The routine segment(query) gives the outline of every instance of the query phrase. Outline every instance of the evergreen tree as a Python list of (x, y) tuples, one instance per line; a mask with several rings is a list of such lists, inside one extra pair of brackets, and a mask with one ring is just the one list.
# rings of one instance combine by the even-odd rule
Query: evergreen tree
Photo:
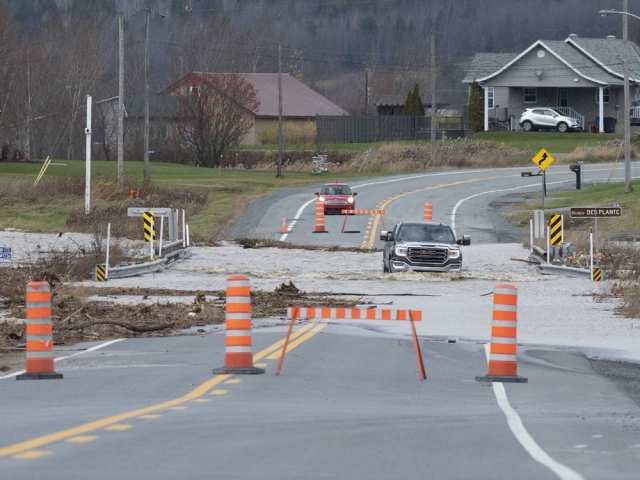
[(412, 90), (410, 90), (406, 98), (403, 108), (403, 114), (410, 116), (424, 116), (425, 114), (424, 106), (419, 92), (419, 87), (417, 83)]
[(476, 132), (484, 130), (484, 91), (477, 82), (471, 83), (471, 89), (469, 99), (468, 111), (469, 121), (469, 128)]

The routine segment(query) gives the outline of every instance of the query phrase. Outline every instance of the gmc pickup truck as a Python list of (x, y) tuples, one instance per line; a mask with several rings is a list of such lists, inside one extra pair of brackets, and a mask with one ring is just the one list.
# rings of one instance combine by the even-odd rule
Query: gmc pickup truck
[(383, 254), (383, 272), (399, 272), (411, 270), (418, 271), (432, 271), (437, 272), (460, 271), (462, 267), (462, 254), (460, 246), (465, 245), (470, 245), (471, 239), (467, 235), (457, 240), (452, 230), (448, 225), (427, 223), (399, 223), (390, 231), (382, 231), (379, 238), (385, 242)]

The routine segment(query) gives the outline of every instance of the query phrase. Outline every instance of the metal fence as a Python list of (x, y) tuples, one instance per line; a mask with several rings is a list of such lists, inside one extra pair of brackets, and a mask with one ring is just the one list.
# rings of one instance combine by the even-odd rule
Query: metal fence
[[(316, 116), (317, 136), (317, 142), (326, 144), (335, 143), (362, 143), (382, 141), (400, 140), (431, 139), (431, 119), (427, 117), (399, 116), (368, 116), (364, 117), (342, 116)], [(464, 121), (463, 117), (446, 117), (438, 119), (436, 127), (437, 138), (457, 138), (465, 135)]]

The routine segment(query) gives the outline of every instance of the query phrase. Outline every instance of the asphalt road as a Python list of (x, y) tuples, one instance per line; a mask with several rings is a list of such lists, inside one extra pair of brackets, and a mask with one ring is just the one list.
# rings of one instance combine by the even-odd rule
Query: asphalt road
[[(379, 231), (402, 221), (422, 221), (424, 202), (433, 202), (433, 221), (452, 225), (458, 235), (471, 235), (473, 243), (502, 243), (512, 241), (518, 236), (502, 219), (491, 205), (496, 200), (509, 194), (541, 191), (541, 177), (521, 177), (522, 170), (534, 172), (535, 168), (516, 168), (465, 170), (374, 178), (351, 183), (357, 193), (356, 204), (357, 209), (385, 209), (385, 215), (377, 218), (372, 216), (348, 216), (345, 230), (354, 231), (359, 233), (341, 233), (344, 216), (326, 216), (327, 234), (313, 234), (314, 223), (313, 192), (317, 191), (317, 186), (300, 189), (291, 189), (260, 200), (250, 207), (246, 215), (229, 230), (233, 238), (248, 237), (285, 240), (296, 245), (335, 245), (351, 247), (380, 248)], [(623, 164), (591, 164), (583, 166), (583, 184), (606, 181), (610, 178), (618, 181), (623, 178)], [(548, 170), (547, 179), (549, 191), (571, 188), (575, 186), (575, 174), (569, 171), (568, 165), (556, 165)], [(289, 233), (283, 237), (278, 231), (283, 218), (287, 218)], [(640, 177), (640, 162), (634, 162), (632, 172), (634, 177)]]
[[(153, 339), (128, 340), (59, 364), (64, 380), (47, 382), (0, 381), (0, 438), (0, 479), (207, 479), (214, 478), (263, 479), (399, 478), (487, 479), (504, 478), (533, 479), (558, 478), (557, 474), (531, 457), (516, 440), (490, 386), (473, 380), (486, 369), (482, 344), (422, 342), (429, 378), (424, 384), (418, 381), (414, 352), (408, 338), (389, 338), (358, 326), (329, 325), (313, 327), (313, 335), (288, 354), (281, 378), (274, 375), (275, 359), (262, 358), (268, 370), (264, 376), (212, 377), (209, 370), (222, 362), (223, 338), (220, 334)], [(638, 405), (617, 391), (615, 384), (593, 371), (588, 361), (578, 354), (537, 349), (521, 353), (520, 374), (529, 377), (529, 384), (505, 385), (508, 397), (532, 436), (556, 463), (579, 476), (562, 478), (636, 479), (640, 453)], [(261, 349), (282, 338), (283, 329), (256, 332), (255, 341)], [(36, 438), (21, 449), (10, 445)], [(118, 419), (117, 414), (137, 409), (128, 417)], [(178, 404), (161, 403), (182, 396)], [(191, 390), (199, 394), (184, 397)]]

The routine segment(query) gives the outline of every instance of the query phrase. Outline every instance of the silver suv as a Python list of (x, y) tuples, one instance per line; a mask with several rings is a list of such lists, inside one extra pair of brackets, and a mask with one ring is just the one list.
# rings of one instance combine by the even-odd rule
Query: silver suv
[(580, 126), (577, 120), (570, 117), (566, 116), (551, 108), (527, 108), (520, 116), (519, 124), (526, 132), (542, 129), (554, 129), (562, 133), (573, 130), (579, 130)]

